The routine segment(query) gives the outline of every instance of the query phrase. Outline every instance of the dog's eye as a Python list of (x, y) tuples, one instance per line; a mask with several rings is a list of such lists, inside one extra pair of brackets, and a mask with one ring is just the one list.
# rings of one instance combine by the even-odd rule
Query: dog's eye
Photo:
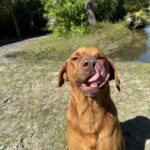
[(70, 59), (73, 61), (75, 61), (79, 59), (79, 57), (75, 56)]

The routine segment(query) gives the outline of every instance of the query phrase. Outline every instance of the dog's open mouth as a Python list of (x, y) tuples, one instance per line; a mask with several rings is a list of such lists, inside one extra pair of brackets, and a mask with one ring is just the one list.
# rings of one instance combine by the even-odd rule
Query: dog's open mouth
[(109, 79), (109, 75), (110, 77), (109, 73), (107, 73), (103, 65), (98, 61), (97, 60), (95, 67), (95, 69), (96, 73), (92, 76), (87, 79), (87, 80), (82, 83), (81, 82), (80, 89), (87, 95), (89, 95), (94, 93), (100, 90), (101, 89), (102, 89)]

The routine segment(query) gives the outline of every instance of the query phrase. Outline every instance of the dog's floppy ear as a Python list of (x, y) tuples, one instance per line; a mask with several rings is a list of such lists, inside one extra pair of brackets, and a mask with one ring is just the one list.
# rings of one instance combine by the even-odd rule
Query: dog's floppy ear
[(66, 77), (67, 78), (66, 76), (67, 64), (68, 63), (64, 62), (61, 67), (60, 72), (59, 70), (58, 81), (58, 86), (61, 87), (64, 83), (66, 79), (67, 81)]
[(116, 83), (116, 87), (118, 90), (119, 92), (120, 90), (120, 81), (118, 75), (117, 67), (113, 61), (113, 60), (107, 57), (107, 59), (109, 63), (109, 67), (110, 79), (108, 80), (113, 80), (114, 79)]

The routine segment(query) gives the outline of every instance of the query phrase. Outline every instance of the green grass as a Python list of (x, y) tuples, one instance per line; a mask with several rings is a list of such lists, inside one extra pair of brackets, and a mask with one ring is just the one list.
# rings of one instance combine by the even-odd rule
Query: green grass
[[(119, 23), (114, 24), (106, 22), (103, 22), (89, 28), (87, 34), (78, 36), (71, 37), (65, 36), (67, 37), (59, 37), (54, 34), (48, 35), (41, 38), (31, 43), (31, 41), (27, 46), (22, 48), (21, 51), (22, 56), (24, 53), (24, 58), (28, 60), (33, 60), (37, 61), (45, 59), (52, 60), (63, 60), (73, 51), (79, 47), (84, 46), (95, 46), (99, 48), (106, 53), (109, 53), (115, 50), (117, 50), (123, 46), (124, 46), (124, 43), (129, 44), (132, 39), (133, 35), (131, 31), (125, 27), (124, 23), (121, 22)], [(9, 58), (10, 56), (15, 54), (13, 52), (9, 54)], [(16, 51), (15, 55), (20, 55)]]

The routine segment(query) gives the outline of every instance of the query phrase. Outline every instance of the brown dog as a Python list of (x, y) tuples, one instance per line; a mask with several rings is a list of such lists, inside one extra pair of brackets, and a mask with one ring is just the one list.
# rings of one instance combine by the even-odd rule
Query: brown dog
[(63, 64), (59, 73), (59, 86), (63, 85), (64, 81), (69, 81), (71, 88), (71, 99), (68, 110), (67, 117), (67, 141), (69, 150), (124, 150), (124, 143), (117, 116), (117, 111), (115, 106), (110, 96), (110, 90), (108, 81), (113, 79), (115, 80), (117, 89), (120, 90), (119, 81), (116, 67), (112, 60), (107, 57), (95, 47), (83, 47), (76, 50)]

